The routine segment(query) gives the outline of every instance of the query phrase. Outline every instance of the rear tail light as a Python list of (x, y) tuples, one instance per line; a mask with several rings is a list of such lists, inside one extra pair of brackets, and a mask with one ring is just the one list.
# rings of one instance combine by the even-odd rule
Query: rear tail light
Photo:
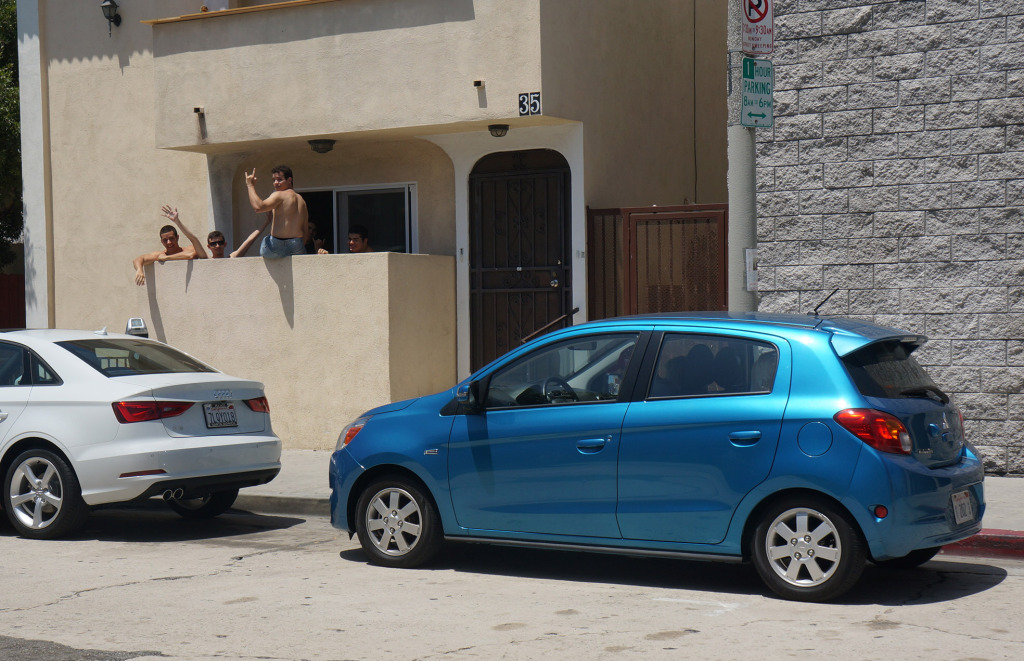
[(261, 396), (253, 399), (244, 400), (246, 404), (252, 411), (268, 413), (270, 412), (269, 403), (265, 396)]
[(124, 423), (132, 423), (174, 417), (182, 414), (192, 406), (193, 402), (157, 401), (124, 401), (112, 403), (113, 411), (119, 422)]
[(883, 452), (898, 454), (910, 454), (912, 447), (910, 436), (906, 428), (900, 420), (893, 415), (872, 409), (846, 409), (835, 414), (834, 419), (843, 427), (872, 447)]

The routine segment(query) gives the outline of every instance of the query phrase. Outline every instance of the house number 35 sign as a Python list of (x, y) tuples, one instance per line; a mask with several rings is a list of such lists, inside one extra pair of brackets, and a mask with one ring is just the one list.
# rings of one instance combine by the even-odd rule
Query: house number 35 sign
[(529, 93), (521, 93), (518, 95), (519, 101), (519, 116), (537, 115), (541, 114), (541, 97), (540, 92), (533, 92)]

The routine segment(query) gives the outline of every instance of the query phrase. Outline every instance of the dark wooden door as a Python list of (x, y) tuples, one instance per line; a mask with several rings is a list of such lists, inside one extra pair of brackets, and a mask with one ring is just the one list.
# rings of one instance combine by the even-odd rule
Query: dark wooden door
[(569, 313), (572, 300), (570, 258), (569, 168), (561, 156), (547, 149), (489, 156), (478, 163), (471, 177), (470, 260), (471, 365), (474, 370), (521, 344), (524, 338), (564, 316), (564, 326), (572, 322)]

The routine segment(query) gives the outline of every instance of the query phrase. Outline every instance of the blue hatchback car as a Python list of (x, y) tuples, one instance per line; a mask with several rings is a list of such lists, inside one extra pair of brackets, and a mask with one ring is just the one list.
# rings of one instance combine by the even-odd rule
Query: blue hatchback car
[(965, 439), (960, 412), (912, 356), (925, 336), (844, 318), (746, 313), (684, 313), (601, 320), (553, 332), (503, 356), (448, 391), (373, 409), (342, 430), (330, 467), (332, 525), (356, 535), (372, 563), (409, 568), (430, 561), (445, 540), (731, 561), (751, 561), (769, 588), (790, 600), (822, 601), (844, 594), (858, 579), (866, 561), (911, 567), (929, 561), (941, 547), (979, 532), (984, 511), (983, 470), (978, 454)]

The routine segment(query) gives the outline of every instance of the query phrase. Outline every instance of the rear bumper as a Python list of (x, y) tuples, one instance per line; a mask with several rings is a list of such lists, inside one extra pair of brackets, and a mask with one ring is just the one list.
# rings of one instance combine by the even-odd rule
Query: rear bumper
[(174, 491), (180, 488), (184, 491), (182, 498), (200, 497), (213, 492), (256, 486), (268, 483), (276, 477), (280, 471), (280, 466), (276, 468), (200, 477), (167, 479), (152, 484), (137, 499), (143, 499), (162, 494), (168, 490)]
[[(186, 439), (134, 440), (129, 443), (114, 442), (91, 446), (75, 456), (73, 463), (81, 485), (83, 498), (88, 505), (126, 502), (158, 494), (169, 488), (182, 488), (186, 495), (266, 484), (280, 472), (281, 441), (272, 435), (198, 437)], [(153, 474), (140, 474), (151, 471), (161, 471)]]
[[(925, 467), (910, 457), (879, 457), (865, 453), (858, 467), (851, 502), (846, 504), (860, 523), (873, 558), (879, 560), (902, 557), (915, 550), (942, 546), (962, 540), (980, 532), (985, 509), (984, 474), (981, 462), (973, 456), (967, 456), (956, 465), (935, 469)], [(967, 492), (975, 515), (970, 519), (957, 524), (953, 504), (953, 494)], [(856, 484), (872, 480), (871, 474), (881, 479), (874, 484), (889, 484), (888, 494), (875, 489), (857, 493)], [(888, 510), (888, 516), (881, 520), (873, 515), (875, 505), (884, 505)]]

